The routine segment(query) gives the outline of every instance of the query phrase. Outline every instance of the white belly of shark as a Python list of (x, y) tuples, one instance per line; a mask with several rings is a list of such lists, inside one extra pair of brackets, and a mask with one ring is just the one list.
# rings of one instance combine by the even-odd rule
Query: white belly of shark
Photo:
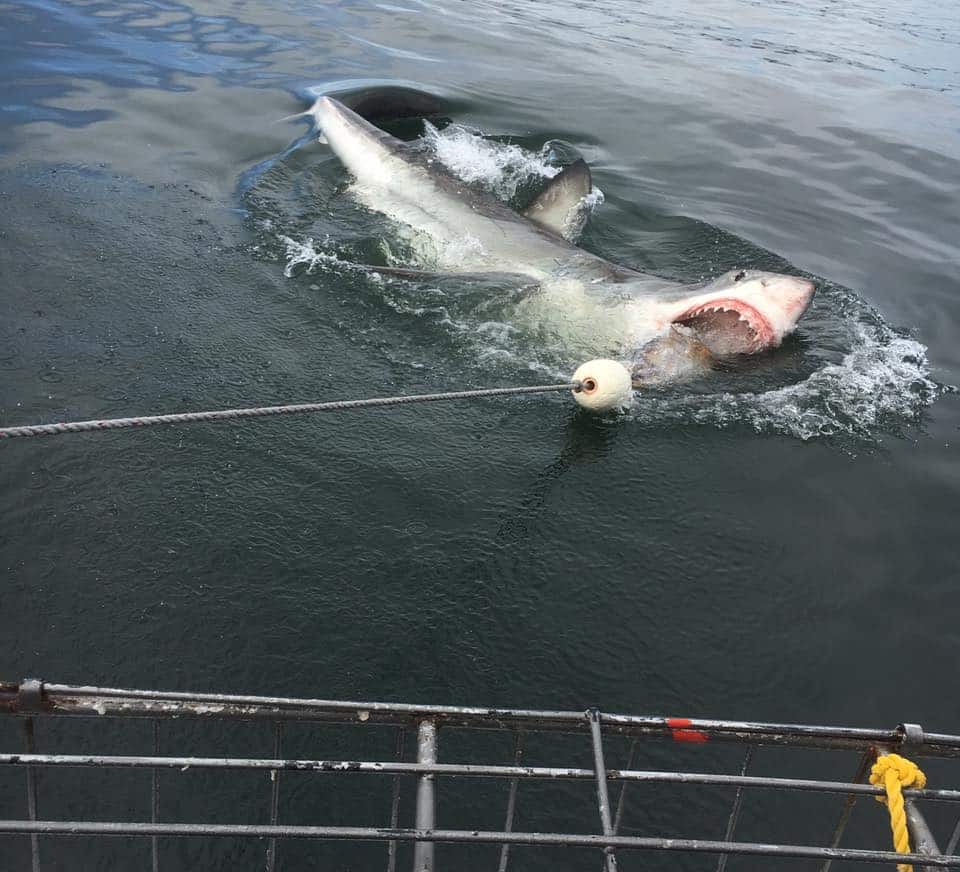
[[(657, 383), (709, 370), (715, 356), (757, 353), (777, 346), (793, 329), (812, 299), (814, 286), (804, 278), (754, 271), (732, 271), (707, 284), (694, 287), (684, 286), (612, 264), (571, 244), (563, 235), (591, 189), (589, 170), (581, 160), (554, 178), (522, 216), (513, 212), (503, 203), (455, 178), (438, 160), (378, 129), (332, 97), (320, 97), (308, 112), (333, 150), (354, 177), (353, 192), (364, 205), (409, 229), (407, 238), (423, 257), (417, 266), (427, 274), (442, 272), (457, 274), (507, 273), (540, 287), (517, 307), (515, 315), (569, 344), (572, 353), (591, 356), (610, 355), (629, 362), (639, 383)], [(397, 270), (411, 277), (417, 270)]]

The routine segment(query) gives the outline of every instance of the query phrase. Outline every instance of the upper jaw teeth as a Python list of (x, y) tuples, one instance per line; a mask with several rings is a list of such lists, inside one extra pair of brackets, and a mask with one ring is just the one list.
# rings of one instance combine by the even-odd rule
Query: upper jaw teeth
[(736, 314), (739, 322), (745, 324), (755, 336), (759, 333), (758, 329), (748, 317), (742, 312), (736, 308), (721, 303), (719, 304), (708, 303), (690, 313), (686, 318), (692, 318), (704, 314), (725, 312), (732, 312)]
[(743, 318), (744, 316), (740, 309), (726, 304), (706, 304), (698, 309), (694, 310), (690, 316), (715, 312), (735, 312), (739, 317)]

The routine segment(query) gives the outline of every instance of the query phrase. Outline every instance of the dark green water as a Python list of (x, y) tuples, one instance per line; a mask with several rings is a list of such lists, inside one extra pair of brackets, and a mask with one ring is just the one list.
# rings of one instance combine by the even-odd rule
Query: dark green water
[[(353, 258), (398, 247), (395, 229), (351, 200), (344, 172), (326, 148), (313, 142), (284, 154), (305, 128), (273, 121), (303, 108), (307, 90), (346, 80), (410, 81), (447, 99), (452, 122), (433, 138), (441, 159), (505, 196), (530, 195), (548, 166), (582, 153), (604, 195), (582, 244), (612, 260), (688, 282), (743, 266), (814, 275), (819, 296), (794, 337), (779, 351), (703, 382), (640, 397), (628, 416), (591, 418), (562, 396), (15, 441), (0, 446), (0, 678), (487, 705), (507, 705), (892, 726), (906, 719), (943, 732), (960, 732), (956, 692), (960, 403), (947, 386), (960, 383), (960, 104), (960, 15), (941, 4), (762, 2), (445, 3), (131, 2), (105, 4), (29, 0), (0, 8), (0, 422), (7, 424), (530, 383), (572, 371), (581, 358), (535, 325), (513, 323), (503, 300), (401, 283), (377, 284), (310, 255)], [(50, 844), (51, 868), (128, 868), (120, 844), (102, 855), (84, 841)], [(262, 850), (218, 847), (194, 860), (172, 852), (173, 868), (261, 868)], [(289, 868), (367, 868), (364, 854), (337, 849), (318, 866), (306, 857)], [(22, 815), (20, 777), (0, 773), (0, 812)], [(233, 800), (212, 793), (199, 818), (235, 819)], [(574, 868), (565, 854), (528, 855), (529, 868)], [(17, 863), (28, 861), (23, 838), (7, 840)], [(642, 807), (627, 831), (649, 832)]]

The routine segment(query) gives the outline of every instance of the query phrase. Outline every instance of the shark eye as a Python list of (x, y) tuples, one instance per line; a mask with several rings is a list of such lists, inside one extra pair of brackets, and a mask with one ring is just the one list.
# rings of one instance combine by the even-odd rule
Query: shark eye
[(733, 281), (738, 282), (746, 277), (746, 271), (742, 270), (735, 274)]

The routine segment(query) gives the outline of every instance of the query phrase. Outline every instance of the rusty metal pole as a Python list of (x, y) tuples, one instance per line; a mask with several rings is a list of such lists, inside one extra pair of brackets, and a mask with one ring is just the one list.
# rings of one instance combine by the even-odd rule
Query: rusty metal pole
[[(723, 841), (732, 841), (742, 806), (744, 788), (741, 784), (736, 791)], [(740, 775), (745, 777), (753, 756), (756, 747), (751, 745), (748, 747), (741, 766)], [(725, 872), (728, 859), (728, 854), (721, 854), (718, 860), (716, 872)]]
[[(28, 813), (30, 821), (36, 821), (38, 817), (37, 806), (37, 786), (34, 766), (26, 767)], [(34, 723), (32, 718), (27, 718), (23, 721), (25, 740), (25, 746), (28, 754), (33, 754), (35, 750)], [(39, 847), (39, 838), (37, 834), (31, 834), (31, 866), (32, 872), (40, 872)]]
[[(394, 829), (398, 828), (401, 785), (401, 775), (394, 775), (391, 807), (390, 828)], [(398, 844), (397, 840), (391, 840), (388, 844), (388, 853), (387, 872), (395, 872), (396, 867)], [(396, 759), (399, 763), (403, 761), (406, 734), (405, 729), (401, 727), (397, 732), (396, 753)]]
[[(610, 811), (610, 804), (606, 776), (606, 769), (602, 744), (601, 715), (599, 709), (593, 708), (586, 713), (590, 724), (593, 749), (598, 807), (603, 833), (608, 836), (613, 835), (613, 828)], [(616, 856), (612, 847), (608, 845), (604, 849), (604, 866), (605, 872), (617, 872), (618, 867)]]
[[(904, 803), (908, 829), (915, 853), (931, 856), (939, 856), (941, 852), (935, 838), (918, 806), (912, 798), (904, 797)], [(901, 751), (905, 754), (912, 754), (922, 748), (924, 741), (924, 731), (920, 724), (904, 723), (898, 726), (898, 730), (902, 735)], [(923, 865), (924, 872), (933, 872), (933, 867)]]
[[(927, 822), (914, 801), (906, 797), (904, 801), (908, 827), (915, 853), (930, 856), (940, 856), (940, 850)], [(930, 866), (923, 866), (924, 872), (934, 872), (934, 868)]]
[[(271, 780), (270, 824), (275, 826), (278, 822), (279, 806), (280, 777), (281, 773), (277, 770), (271, 770), (270, 774)], [(266, 863), (266, 872), (274, 872), (276, 867), (277, 851), (277, 841), (274, 837), (268, 844)], [(277, 721), (274, 728), (274, 758), (280, 758), (282, 743), (283, 725), (281, 721)]]
[[(833, 848), (839, 847), (843, 834), (848, 823), (854, 806), (858, 798), (856, 794), (850, 792), (846, 798), (828, 847)], [(874, 749), (870, 749), (862, 755), (852, 784), (862, 784), (866, 779), (876, 755)], [(833, 860), (828, 858), (821, 867), (820, 872), (830, 872)]]
[[(416, 801), (416, 830), (434, 830), (436, 823), (435, 775), (428, 773), (420, 776), (418, 781)], [(418, 726), (417, 745), (417, 763), (435, 764), (437, 760), (437, 731), (435, 722), (423, 719)], [(414, 872), (434, 872), (434, 842), (416, 842), (414, 850)]]
[[(155, 766), (151, 771), (151, 821), (159, 824), (160, 805), (159, 770)], [(159, 840), (156, 836), (151, 841), (151, 850), (152, 872), (159, 872)], [(160, 721), (155, 719), (152, 723), (153, 727), (153, 750), (154, 756), (159, 756), (160, 746)]]
[[(907, 821), (908, 830), (915, 853), (930, 856), (940, 856), (940, 851), (935, 839), (924, 817), (915, 803), (910, 797), (904, 797), (904, 805)], [(922, 746), (923, 742), (923, 731), (919, 725), (911, 724), (902, 724), (897, 728), (903, 735), (903, 739), (900, 749), (906, 754), (910, 754), (912, 749)], [(877, 759), (887, 755), (889, 751), (883, 748), (877, 748)], [(923, 872), (935, 872), (932, 866), (922, 866)]]
[[(516, 800), (519, 783), (519, 778), (513, 778), (510, 783), (504, 831), (509, 833), (513, 830), (513, 826), (516, 808)], [(523, 750), (523, 736), (522, 732), (517, 732), (515, 737), (514, 754), (514, 765), (519, 766), (522, 758)], [(501, 847), (501, 852), (498, 867), (498, 872), (506, 872), (509, 860), (510, 844), (505, 842)]]

